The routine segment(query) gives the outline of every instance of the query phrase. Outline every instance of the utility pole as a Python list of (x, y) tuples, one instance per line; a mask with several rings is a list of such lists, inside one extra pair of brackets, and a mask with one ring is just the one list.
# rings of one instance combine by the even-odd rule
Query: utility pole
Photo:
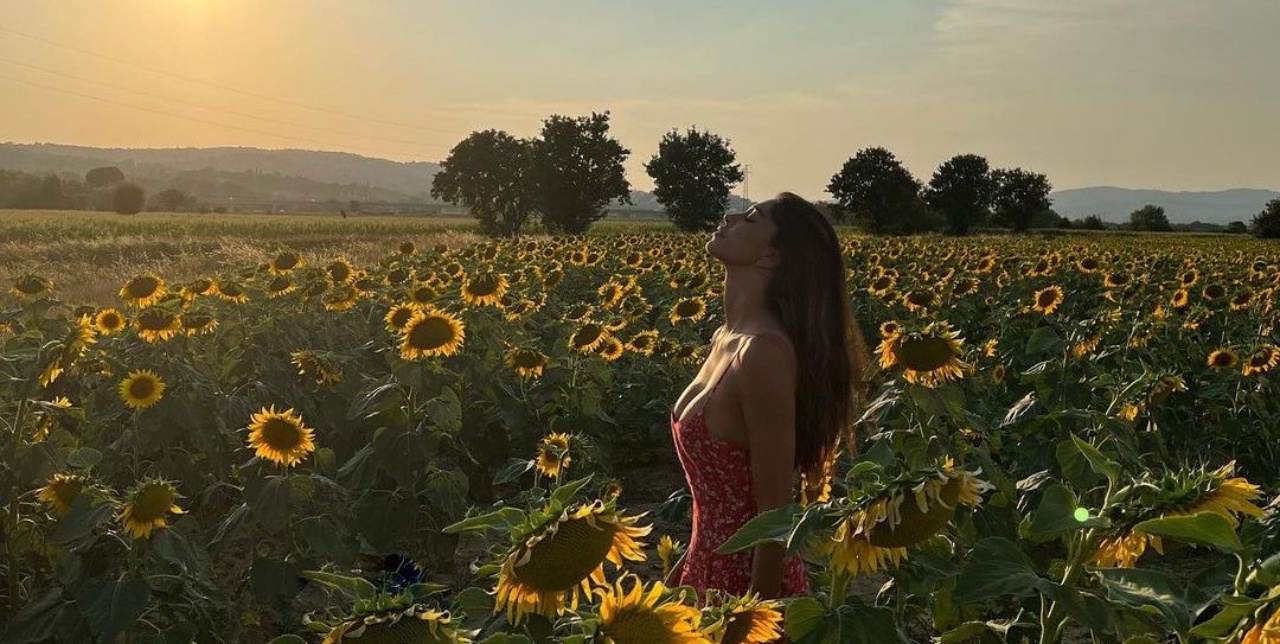
[(746, 207), (749, 207), (750, 203), (749, 192), (749, 183), (750, 165), (746, 163), (743, 167), (744, 180), (743, 178), (743, 197), (746, 202)]

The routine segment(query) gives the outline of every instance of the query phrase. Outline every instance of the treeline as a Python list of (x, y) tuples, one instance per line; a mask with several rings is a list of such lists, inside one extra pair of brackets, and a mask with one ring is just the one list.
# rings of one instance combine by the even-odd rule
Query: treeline
[[(496, 236), (516, 236), (537, 220), (550, 232), (581, 233), (602, 216), (610, 203), (631, 203), (623, 165), (631, 152), (609, 135), (609, 111), (576, 118), (554, 115), (544, 121), (540, 136), (522, 139), (494, 128), (473, 133), (452, 149), (432, 183), (431, 196), (468, 207), (485, 233)], [(937, 232), (962, 236), (979, 229), (1002, 228), (1020, 232), (1035, 228), (1154, 231), (1190, 230), (1244, 233), (1250, 230), (1242, 221), (1223, 227), (1210, 224), (1171, 225), (1159, 206), (1149, 205), (1131, 214), (1130, 221), (1113, 226), (1095, 214), (1074, 221), (1052, 210), (1050, 180), (1043, 174), (1021, 168), (992, 168), (984, 156), (960, 154), (941, 163), (926, 183), (916, 179), (888, 149), (870, 146), (853, 154), (831, 178), (826, 189), (833, 199), (817, 203), (833, 220), (850, 223), (872, 234), (911, 234)], [(662, 137), (656, 154), (643, 165), (656, 186), (653, 193), (671, 221), (685, 231), (707, 231), (717, 226), (728, 207), (732, 188), (745, 179), (728, 139), (692, 127), (683, 133), (673, 129)], [(1252, 229), (1259, 236), (1268, 232), (1263, 210)]]
[(0, 170), (0, 208), (23, 209), (58, 209), (112, 211), (123, 214), (135, 214), (143, 210), (208, 212), (207, 208), (196, 199), (178, 189), (166, 189), (148, 197), (146, 190), (141, 186), (126, 179), (122, 171), (116, 167), (101, 167), (90, 170), (83, 179), (68, 175), (47, 174), (41, 175), (12, 170)]

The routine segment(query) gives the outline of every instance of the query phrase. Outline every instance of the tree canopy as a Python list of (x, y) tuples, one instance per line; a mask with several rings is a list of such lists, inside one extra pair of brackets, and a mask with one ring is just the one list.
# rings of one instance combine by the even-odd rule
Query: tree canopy
[(1250, 229), (1255, 236), (1263, 238), (1280, 238), (1280, 199), (1273, 199), (1252, 219)]
[[(1052, 190), (1052, 186), (1045, 175), (1024, 170), (1020, 168), (994, 170), (992, 174), (993, 193), (992, 204), (996, 220), (1009, 226), (1016, 232), (1024, 232), (1041, 216), (1050, 210), (1052, 204), (1049, 195)], [(1053, 219), (1056, 224), (1056, 214)]]
[(666, 211), (669, 219), (681, 229), (687, 231), (708, 231), (716, 227), (723, 218), (732, 187), (743, 180), (744, 175), (727, 140), (715, 134), (690, 128), (684, 135), (673, 129), (664, 136), (659, 143), (658, 152), (643, 166), (655, 183), (654, 196)]
[(624, 162), (631, 152), (609, 135), (609, 111), (576, 118), (554, 115), (545, 120), (540, 138), (533, 141), (532, 175), (536, 205), (544, 225), (552, 232), (579, 233), (586, 231), (590, 224), (604, 216), (604, 207), (617, 200), (631, 205), (630, 185), (625, 176)]
[(840, 171), (831, 177), (827, 190), (836, 200), (838, 214), (851, 217), (854, 222), (873, 234), (921, 232), (930, 228), (927, 211), (920, 196), (921, 185), (889, 150), (882, 147), (868, 147), (859, 151), (845, 162)]
[(1172, 228), (1163, 208), (1152, 204), (1148, 204), (1130, 214), (1129, 227), (1136, 231), (1146, 231), (1169, 232)]
[(530, 181), (532, 145), (529, 140), (516, 138), (506, 132), (490, 129), (472, 134), (454, 147), (441, 165), (442, 169), (434, 178), (430, 193), (433, 197), (467, 206), (478, 220), (484, 233), (497, 236), (511, 236), (519, 234), (534, 210), (533, 190)]
[(983, 157), (972, 154), (964, 154), (953, 157), (939, 166), (924, 193), (925, 202), (944, 218), (948, 234), (964, 235), (985, 220), (990, 211), (994, 189), (994, 183), (987, 160)]

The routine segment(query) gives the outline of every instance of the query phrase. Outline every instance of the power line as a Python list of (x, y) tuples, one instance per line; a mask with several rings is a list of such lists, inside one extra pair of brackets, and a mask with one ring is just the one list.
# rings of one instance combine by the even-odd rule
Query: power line
[[(127, 108), (224, 128), (300, 142), (310, 146), (316, 146), (316, 142), (268, 131), (227, 124), (209, 120), (126, 103), (84, 93), (48, 85), (24, 79), (4, 75), (0, 75), (0, 79), (32, 86), (51, 91)], [(336, 145), (331, 143), (321, 143), (322, 146), (341, 149), (351, 146)], [(387, 155), (387, 152), (371, 151), (378, 154)], [(400, 156), (405, 153), (395, 153)]]
[[(338, 129), (294, 123), (230, 109), (210, 107), (193, 101), (161, 95), (75, 75), (23, 62), (0, 57), (0, 62), (8, 63), (78, 81), (97, 85), (169, 102), (185, 105), (212, 112), (218, 112), (243, 118), (247, 118), (284, 126), (316, 130), (340, 135), (381, 140), (415, 146), (423, 146), (441, 150), (445, 146), (418, 141), (387, 137), (371, 134), (363, 134)], [(454, 131), (449, 135), (458, 135)]]
[[(112, 62), (118, 64), (133, 67), (157, 74), (226, 91), (232, 92), (260, 100), (265, 100), (360, 121), (378, 123), (391, 126), (426, 131), (433, 131), (424, 126), (381, 119), (313, 105), (274, 96), (252, 92), (215, 82), (163, 70), (79, 47), (58, 42), (2, 26), (1, 31), (39, 42)], [(502, 111), (477, 109), (476, 111)]]

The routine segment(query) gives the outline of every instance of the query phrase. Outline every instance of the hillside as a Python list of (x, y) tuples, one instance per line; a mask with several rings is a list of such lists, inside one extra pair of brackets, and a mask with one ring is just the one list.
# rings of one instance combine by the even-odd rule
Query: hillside
[(1218, 224), (1226, 224), (1232, 221), (1248, 222), (1272, 199), (1280, 198), (1280, 192), (1252, 189), (1238, 189), (1209, 192), (1177, 192), (1129, 189), (1114, 187), (1092, 187), (1052, 192), (1053, 209), (1060, 214), (1076, 219), (1092, 214), (1100, 214), (1104, 220), (1119, 222), (1127, 221), (1129, 214), (1147, 204), (1162, 206), (1171, 223), (1189, 223), (1195, 221)]

